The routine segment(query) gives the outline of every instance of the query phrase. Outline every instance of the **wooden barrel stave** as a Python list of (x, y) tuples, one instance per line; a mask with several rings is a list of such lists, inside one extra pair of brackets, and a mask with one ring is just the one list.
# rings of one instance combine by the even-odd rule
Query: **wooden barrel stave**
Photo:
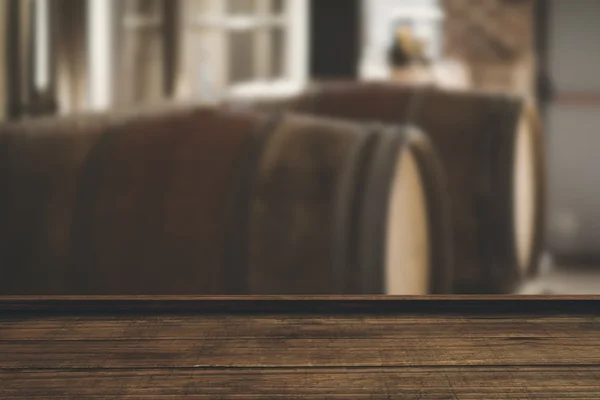
[[(0, 231), (1, 261), (2, 269), (0, 280), (5, 283), (3, 293), (10, 294), (45, 294), (64, 293), (58, 278), (66, 269), (67, 246), (69, 239), (69, 222), (74, 205), (76, 183), (78, 179), (77, 172), (89, 151), (98, 139), (100, 132), (94, 128), (96, 124), (95, 117), (86, 120), (68, 119), (58, 122), (45, 119), (31, 123), (3, 125), (0, 129), (4, 152), (1, 160), (0, 175), (2, 194), (0, 201), (0, 217), (3, 223)], [(81, 130), (87, 133), (80, 135)]]
[[(365, 132), (355, 125), (331, 121), (326, 124), (312, 118), (294, 116), (285, 118), (276, 129), (262, 153), (252, 200), (249, 254), (249, 283), (251, 293), (272, 294), (330, 294), (334, 287), (332, 266), (337, 250), (333, 245), (336, 235), (346, 235), (335, 226), (334, 217), (339, 198), (339, 185), (358, 154), (358, 150), (365, 140)], [(342, 198), (350, 194), (343, 193)]]
[(449, 294), (453, 292), (453, 285), (455, 270), (454, 246), (452, 240), (452, 217), (451, 202), (449, 197), (448, 178), (443, 167), (441, 159), (433, 143), (424, 132), (411, 126), (409, 145), (421, 169), (421, 175), (424, 186), (423, 190), (427, 193), (427, 207), (429, 223), (428, 230), (431, 237), (431, 250), (429, 256), (431, 261), (430, 286), (429, 294)]
[(102, 164), (102, 171), (93, 185), (96, 189), (85, 208), (89, 212), (78, 215), (79, 223), (84, 225), (89, 233), (85, 247), (88, 259), (81, 259), (76, 265), (87, 271), (90, 257), (98, 267), (80, 276), (86, 280), (76, 284), (88, 293), (126, 293), (213, 294), (226, 293), (238, 276), (224, 276), (224, 245), (227, 229), (228, 207), (232, 193), (236, 162), (240, 156), (245, 138), (263, 120), (253, 115), (226, 114), (210, 109), (200, 109), (162, 116), (150, 117), (131, 122), (121, 128), (121, 132), (98, 162)]

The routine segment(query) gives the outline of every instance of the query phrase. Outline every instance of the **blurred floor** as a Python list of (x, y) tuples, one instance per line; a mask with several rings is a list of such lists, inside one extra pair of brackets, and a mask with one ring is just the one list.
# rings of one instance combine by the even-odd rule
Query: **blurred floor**
[(600, 294), (600, 265), (596, 266), (562, 265), (553, 265), (548, 259), (542, 263), (542, 270), (539, 276), (526, 283), (517, 293), (521, 294), (576, 295), (595, 295)]

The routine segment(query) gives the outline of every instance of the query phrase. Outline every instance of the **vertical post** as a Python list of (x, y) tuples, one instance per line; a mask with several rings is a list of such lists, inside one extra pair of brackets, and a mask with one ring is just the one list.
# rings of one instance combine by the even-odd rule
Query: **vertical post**
[(6, 23), (6, 86), (6, 117), (9, 119), (17, 119), (23, 116), (26, 112), (26, 107), (30, 90), (30, 73), (31, 67), (30, 60), (30, 48), (31, 44), (29, 36), (31, 23), (30, 18), (30, 2), (21, 0), (3, 0), (7, 2)]
[(19, 83), (20, 101), (19, 107), (20, 109), (20, 117), (25, 116), (29, 114), (32, 103), (34, 88), (34, 53), (33, 53), (35, 25), (34, 16), (34, 6), (33, 1), (29, 0), (19, 2), (20, 13), (19, 30), (19, 49), (20, 67), (22, 71), (21, 80)]
[[(194, 89), (190, 90), (189, 94), (193, 93), (201, 101), (210, 103), (219, 99), (228, 85), (230, 60), (229, 31), (220, 22), (225, 21), (227, 15), (226, 0), (210, 0), (200, 3), (195, 0), (186, 0), (186, 7), (186, 28), (188, 32), (185, 39), (186, 45), (185, 53), (187, 57), (185, 78), (189, 85), (195, 85)], [(202, 19), (217, 21), (216, 25), (206, 26), (198, 26), (197, 20), (200, 15)]]
[(34, 18), (32, 40), (33, 38), (32, 73), (30, 91), (30, 97), (29, 112), (33, 115), (52, 114), (56, 112), (57, 104), (54, 81), (54, 67), (53, 52), (54, 31), (53, 27), (54, 23), (54, 8), (51, 0), (32, 0)]
[(88, 99), (88, 84), (89, 72), (87, 67), (88, 57), (88, 25), (86, 21), (88, 6), (88, 0), (51, 0), (54, 20), (53, 33), (54, 37), (53, 46), (53, 84), (57, 100), (57, 110), (61, 115), (83, 110), (87, 107)]
[(7, 94), (8, 88), (7, 86), (8, 82), (8, 65), (9, 58), (7, 46), (9, 36), (8, 33), (8, 1), (0, 1), (0, 121), (3, 121), (6, 117), (8, 98)]
[(535, 62), (535, 92), (540, 111), (545, 121), (548, 107), (552, 100), (553, 91), (551, 73), (549, 63), (550, 65), (550, 19), (551, 3), (547, 0), (535, 0), (534, 7), (534, 43), (536, 59)]
[(52, 0), (48, 0), (48, 64), (48, 91), (52, 105), (52, 112), (57, 113), (59, 109), (59, 103), (57, 87), (57, 56), (58, 48), (57, 43), (58, 31), (57, 33), (58, 25), (58, 9), (56, 1)]
[(180, 73), (180, 55), (181, 33), (180, 13), (181, 6), (179, 0), (163, 0), (162, 4), (163, 30), (163, 40), (164, 74), (163, 83), (164, 81), (164, 96), (168, 98), (175, 96), (178, 78)]
[[(210, 49), (208, 49), (209, 57), (208, 63), (210, 67), (213, 79), (215, 84), (214, 89), (218, 98), (222, 95), (229, 83), (230, 59), (230, 49), (229, 30), (223, 26), (218, 26), (210, 29), (207, 33), (211, 36)], [(227, 18), (226, 0), (211, 0), (210, 9), (209, 14), (223, 21)]]
[(98, 111), (105, 110), (111, 107), (112, 103), (113, 53), (113, 39), (112, 30), (113, 4), (112, 0), (89, 0), (87, 13), (88, 35), (88, 69), (89, 73), (88, 88), (88, 106), (91, 110)]
[(113, 70), (113, 78), (111, 83), (112, 99), (113, 108), (126, 103), (131, 90), (130, 86), (131, 82), (126, 75), (125, 71), (127, 70), (123, 61), (124, 56), (126, 49), (125, 45), (127, 32), (126, 31), (124, 22), (126, 14), (126, 4), (128, 0), (122, 0), (113, 2), (113, 17), (111, 25), (111, 29), (113, 33), (113, 48), (114, 54), (112, 66)]
[(253, 33), (255, 35), (254, 48), (254, 76), (259, 80), (265, 80), (270, 78), (272, 72), (271, 69), (273, 53), (272, 55), (271, 37), (273, 34), (273, 28), (262, 23), (271, 16), (270, 9), (270, 4), (271, 0), (257, 0), (256, 18), (259, 22), (258, 26)]
[(50, 25), (49, 0), (35, 0), (35, 40), (34, 44), (35, 52), (35, 90), (42, 93), (48, 89), (50, 80), (50, 30)]
[(308, 69), (310, 64), (309, 43), (310, 38), (309, 19), (310, 4), (308, 0), (287, 0), (285, 3), (285, 14), (288, 22), (286, 26), (288, 27), (286, 49), (285, 66), (284, 68), (286, 77), (292, 81), (302, 86), (306, 84), (308, 80)]

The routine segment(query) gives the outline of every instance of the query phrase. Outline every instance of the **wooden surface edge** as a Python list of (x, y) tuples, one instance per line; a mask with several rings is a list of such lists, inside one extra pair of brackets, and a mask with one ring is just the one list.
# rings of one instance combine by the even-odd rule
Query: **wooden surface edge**
[(15, 312), (55, 312), (59, 313), (114, 312), (140, 312), (171, 313), (183, 312), (200, 313), (315, 313), (320, 314), (339, 313), (440, 313), (465, 312), (469, 313), (554, 314), (600, 314), (600, 296), (538, 296), (509, 295), (507, 296), (59, 296), (0, 296), (0, 313)]

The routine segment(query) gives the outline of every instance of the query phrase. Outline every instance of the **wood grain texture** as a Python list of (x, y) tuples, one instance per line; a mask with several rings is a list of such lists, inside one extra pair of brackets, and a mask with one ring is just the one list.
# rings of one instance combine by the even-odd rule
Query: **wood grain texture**
[(0, 398), (67, 399), (95, 398), (146, 399), (253, 399), (324, 398), (455, 399), (600, 399), (600, 297), (439, 297), (410, 298), (394, 297), (268, 297), (189, 297), (40, 298), (0, 297)]

